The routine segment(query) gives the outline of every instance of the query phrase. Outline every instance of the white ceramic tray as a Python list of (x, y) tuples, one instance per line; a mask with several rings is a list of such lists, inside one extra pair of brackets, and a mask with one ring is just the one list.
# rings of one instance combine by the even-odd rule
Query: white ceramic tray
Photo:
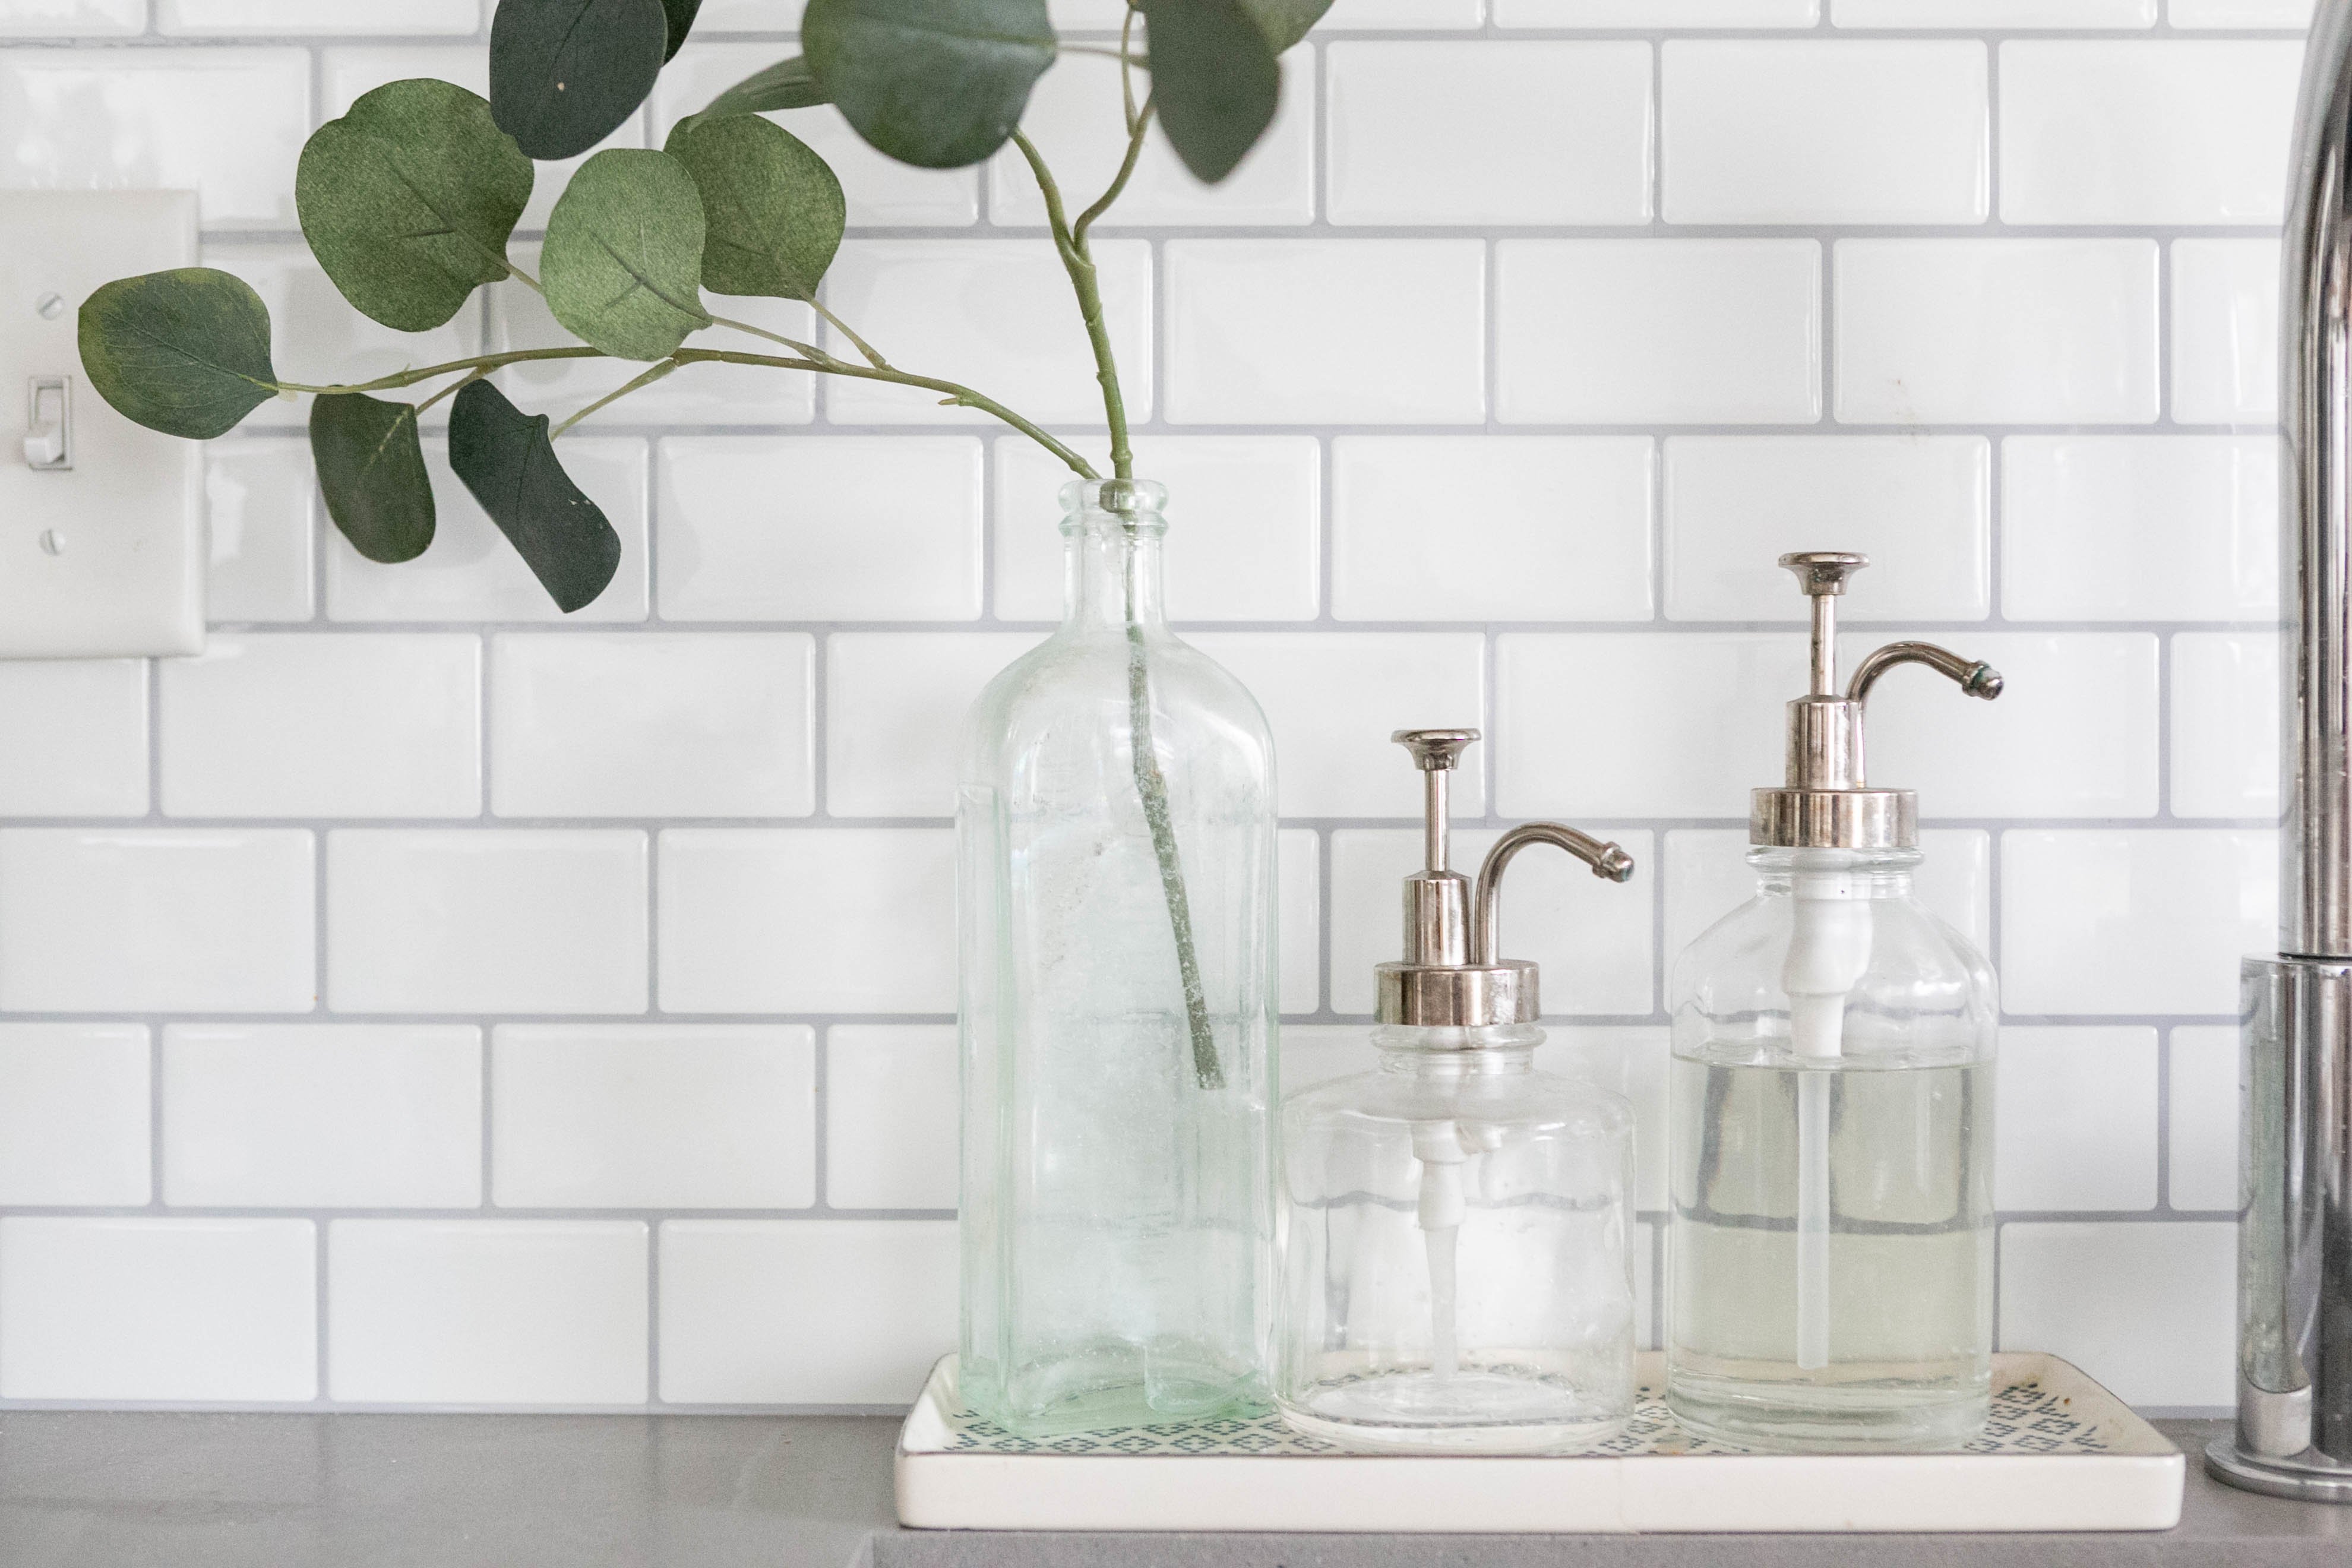
[(1636, 1412), (1619, 1434), (1584, 1453), (1541, 1457), (1353, 1455), (1286, 1428), (1276, 1416), (1154, 1425), (1031, 1440), (1012, 1436), (964, 1409), (956, 1393), (954, 1356), (940, 1361), (903, 1427), (895, 1462), (899, 1520), (908, 1527), (1024, 1530), (1515, 1533), (2146, 1531), (2170, 1528), (2180, 1519), (2184, 1456), (2163, 1436), (2069, 1363), (2043, 1354), (1997, 1354), (1991, 1420), (1963, 1450), (1935, 1454), (1763, 1455), (1693, 1438), (1681, 1431), (1662, 1404), (1663, 1358), (1644, 1352)]

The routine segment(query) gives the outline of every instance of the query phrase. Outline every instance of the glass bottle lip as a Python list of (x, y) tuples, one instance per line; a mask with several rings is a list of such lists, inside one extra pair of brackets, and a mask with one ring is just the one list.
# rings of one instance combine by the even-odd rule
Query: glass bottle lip
[(1908, 871), (1924, 860), (1924, 852), (1915, 847), (1864, 848), (1803, 848), (1783, 846), (1750, 846), (1746, 852), (1746, 863), (1760, 871), (1827, 870), (1879, 871)]
[(1147, 479), (1073, 479), (1062, 487), (1058, 496), (1065, 513), (1059, 529), (1066, 536), (1086, 532), (1116, 531), (1153, 538), (1165, 532), (1166, 523), (1161, 514), (1168, 496), (1164, 485)]

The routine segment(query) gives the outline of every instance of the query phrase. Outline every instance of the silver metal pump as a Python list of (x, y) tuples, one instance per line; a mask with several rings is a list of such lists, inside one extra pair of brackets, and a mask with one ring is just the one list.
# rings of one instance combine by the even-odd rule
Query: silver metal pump
[(1967, 695), (1991, 700), (2002, 692), (2002, 678), (1990, 667), (1924, 642), (1900, 642), (1882, 647), (1863, 660), (1842, 695), (1837, 687), (1835, 604), (1853, 574), (1869, 564), (1864, 555), (1837, 551), (1782, 554), (1778, 564), (1795, 574), (1812, 607), (1810, 692), (1790, 703), (1786, 780), (1782, 788), (1755, 790), (1751, 795), (1750, 839), (1755, 845), (1787, 847), (1873, 849), (1911, 847), (1917, 842), (1916, 792), (1870, 787), (1866, 783), (1864, 721), (1867, 695), (1880, 676), (1901, 663), (1922, 663), (1953, 679)]
[(1491, 847), (1474, 882), (1449, 866), (1449, 777), (1464, 750), (1482, 737), (1476, 729), (1397, 731), (1391, 739), (1409, 749), (1424, 777), (1425, 868), (1405, 879), (1403, 889), (1404, 960), (1376, 965), (1378, 1022), (1444, 1029), (1532, 1023), (1540, 1016), (1538, 967), (1533, 962), (1499, 960), (1498, 906), (1502, 875), (1517, 852), (1532, 844), (1550, 844), (1581, 858), (1603, 879), (1622, 883), (1633, 876), (1635, 863), (1626, 850), (1561, 825), (1536, 822), (1510, 829)]

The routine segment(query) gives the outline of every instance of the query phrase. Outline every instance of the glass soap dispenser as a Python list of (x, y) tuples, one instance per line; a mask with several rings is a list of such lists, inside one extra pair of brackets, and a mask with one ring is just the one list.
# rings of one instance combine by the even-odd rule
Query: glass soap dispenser
[(1629, 1413), (1633, 1396), (1633, 1291), (1628, 1266), (1633, 1114), (1622, 1097), (1597, 1086), (1536, 1069), (1538, 974), (1535, 963), (1497, 959), (1496, 908), (1502, 873), (1522, 847), (1549, 843), (1582, 858), (1603, 879), (1622, 883), (1635, 868), (1624, 850), (1559, 825), (1535, 823), (1507, 831), (1489, 851), (1475, 884), (1448, 867), (1447, 779), (1475, 729), (1398, 732), (1424, 773), (1426, 868), (1404, 881), (1404, 962), (1377, 965), (1377, 1068), (1291, 1094), (1282, 1119), (1286, 1239), (1277, 1332), (1276, 1403), (1292, 1426), (1352, 1447), (1417, 1452), (1536, 1452), (1580, 1445)]
[(1812, 601), (1811, 692), (1790, 704), (1786, 786), (1753, 792), (1748, 858), (1760, 878), (1758, 896), (1696, 939), (1673, 971), (1667, 1318), (1668, 1405), (1687, 1428), (1743, 1445), (1795, 1449), (1930, 1449), (1958, 1445), (1988, 1415), (1991, 1352), (1994, 979), (1985, 957), (1916, 899), (1916, 795), (1865, 783), (1864, 704), (1877, 679), (1901, 663), (1923, 663), (1988, 700), (2002, 689), (1995, 670), (1923, 642), (1892, 643), (1864, 658), (1842, 695), (1836, 684), (1835, 602), (1865, 557), (1816, 552), (1780, 557)]

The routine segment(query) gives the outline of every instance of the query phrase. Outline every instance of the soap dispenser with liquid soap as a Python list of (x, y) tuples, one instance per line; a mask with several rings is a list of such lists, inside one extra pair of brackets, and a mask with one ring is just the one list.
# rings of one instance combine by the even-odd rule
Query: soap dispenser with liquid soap
[(1786, 784), (1753, 792), (1748, 858), (1760, 879), (1758, 896), (1700, 935), (1678, 959), (1671, 979), (1670, 1173), (1666, 1319), (1668, 1406), (1687, 1429), (1745, 1446), (1801, 1449), (1931, 1449), (1959, 1445), (1983, 1425), (1990, 1401), (1993, 1264), (1993, 1068), (1998, 1015), (1994, 976), (1985, 957), (1916, 899), (1916, 795), (1865, 781), (1864, 703), (1879, 677), (1902, 663), (1926, 664), (1978, 698), (1997, 698), (2002, 680), (1990, 667), (1923, 642), (1893, 643), (1864, 658), (1843, 692), (1837, 683), (1834, 605), (1865, 557), (1826, 551), (1781, 556), (1812, 602), (1811, 691), (1790, 704)]

